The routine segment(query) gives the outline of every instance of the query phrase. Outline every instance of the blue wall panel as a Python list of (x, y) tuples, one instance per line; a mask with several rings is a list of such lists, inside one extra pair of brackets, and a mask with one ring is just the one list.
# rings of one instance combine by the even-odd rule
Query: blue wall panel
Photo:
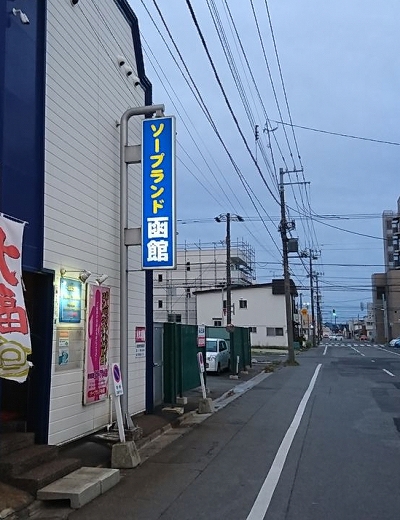
[[(1, 167), (0, 209), (3, 213), (28, 222), (24, 233), (23, 268), (33, 270), (41, 270), (43, 259), (44, 170), (44, 133), (45, 35), (46, 1), (34, 2), (27, 0), (20, 0), (17, 5), (12, 0), (7, 0), (0, 9), (0, 40), (2, 47), (0, 66), (0, 160)], [(12, 7), (20, 8), (28, 16), (30, 24), (22, 24), (19, 17), (12, 14)]]

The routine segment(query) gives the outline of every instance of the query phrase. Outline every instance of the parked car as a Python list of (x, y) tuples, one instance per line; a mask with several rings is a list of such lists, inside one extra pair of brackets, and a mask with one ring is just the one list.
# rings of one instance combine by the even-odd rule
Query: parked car
[(400, 348), (400, 336), (398, 337), (393, 339), (389, 342), (389, 346), (391, 347)]
[(343, 336), (339, 334), (332, 334), (334, 335), (330, 335), (329, 338), (330, 340), (339, 341), (343, 341)]
[(224, 370), (230, 370), (230, 350), (225, 340), (217, 338), (206, 338), (206, 360), (205, 367), (207, 372), (211, 372), (220, 373)]
[(367, 341), (368, 339), (369, 338), (365, 335), (361, 335), (359, 339), (361, 340), (359, 341)]

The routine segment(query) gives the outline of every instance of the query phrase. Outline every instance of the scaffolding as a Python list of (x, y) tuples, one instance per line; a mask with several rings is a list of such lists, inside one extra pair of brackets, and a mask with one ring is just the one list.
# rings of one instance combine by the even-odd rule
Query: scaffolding
[[(192, 243), (187, 242), (177, 247), (177, 270), (156, 271), (154, 277), (154, 321), (174, 321), (191, 324), (195, 324), (197, 318), (196, 299), (192, 297), (194, 291), (205, 289), (219, 289), (223, 290), (226, 285), (226, 245), (225, 241), (217, 242), (198, 242)], [(255, 269), (255, 250), (247, 241), (237, 239), (231, 242), (231, 282), (233, 286), (251, 285), (256, 278)]]

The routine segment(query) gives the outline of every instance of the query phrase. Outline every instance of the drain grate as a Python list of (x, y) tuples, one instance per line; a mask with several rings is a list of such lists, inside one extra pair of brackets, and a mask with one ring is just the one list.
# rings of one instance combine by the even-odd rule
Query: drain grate
[(400, 433), (400, 418), (398, 417), (394, 417), (396, 418), (393, 418), (394, 423), (399, 433)]

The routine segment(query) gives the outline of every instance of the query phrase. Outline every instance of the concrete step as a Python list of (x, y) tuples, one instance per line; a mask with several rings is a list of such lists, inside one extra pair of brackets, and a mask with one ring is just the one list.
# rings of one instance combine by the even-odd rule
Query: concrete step
[(45, 445), (34, 445), (21, 449), (19, 449), (2, 457), (0, 461), (0, 479), (6, 482), (9, 477), (15, 477), (24, 473), (37, 466), (53, 460), (57, 457), (59, 450), (57, 446)]
[(59, 479), (67, 475), (81, 467), (81, 463), (80, 459), (68, 458), (57, 458), (51, 461), (33, 468), (28, 471), (10, 479), (8, 482), (12, 485), (20, 489), (27, 491), (35, 496), (38, 490)]
[(25, 448), (34, 444), (34, 433), (16, 432), (12, 432), (8, 433), (0, 433), (0, 458), (17, 450)]
[(37, 498), (44, 501), (51, 500), (69, 500), (71, 508), (78, 509), (118, 483), (120, 479), (120, 473), (118, 469), (83, 467), (75, 471), (39, 490), (37, 494)]

